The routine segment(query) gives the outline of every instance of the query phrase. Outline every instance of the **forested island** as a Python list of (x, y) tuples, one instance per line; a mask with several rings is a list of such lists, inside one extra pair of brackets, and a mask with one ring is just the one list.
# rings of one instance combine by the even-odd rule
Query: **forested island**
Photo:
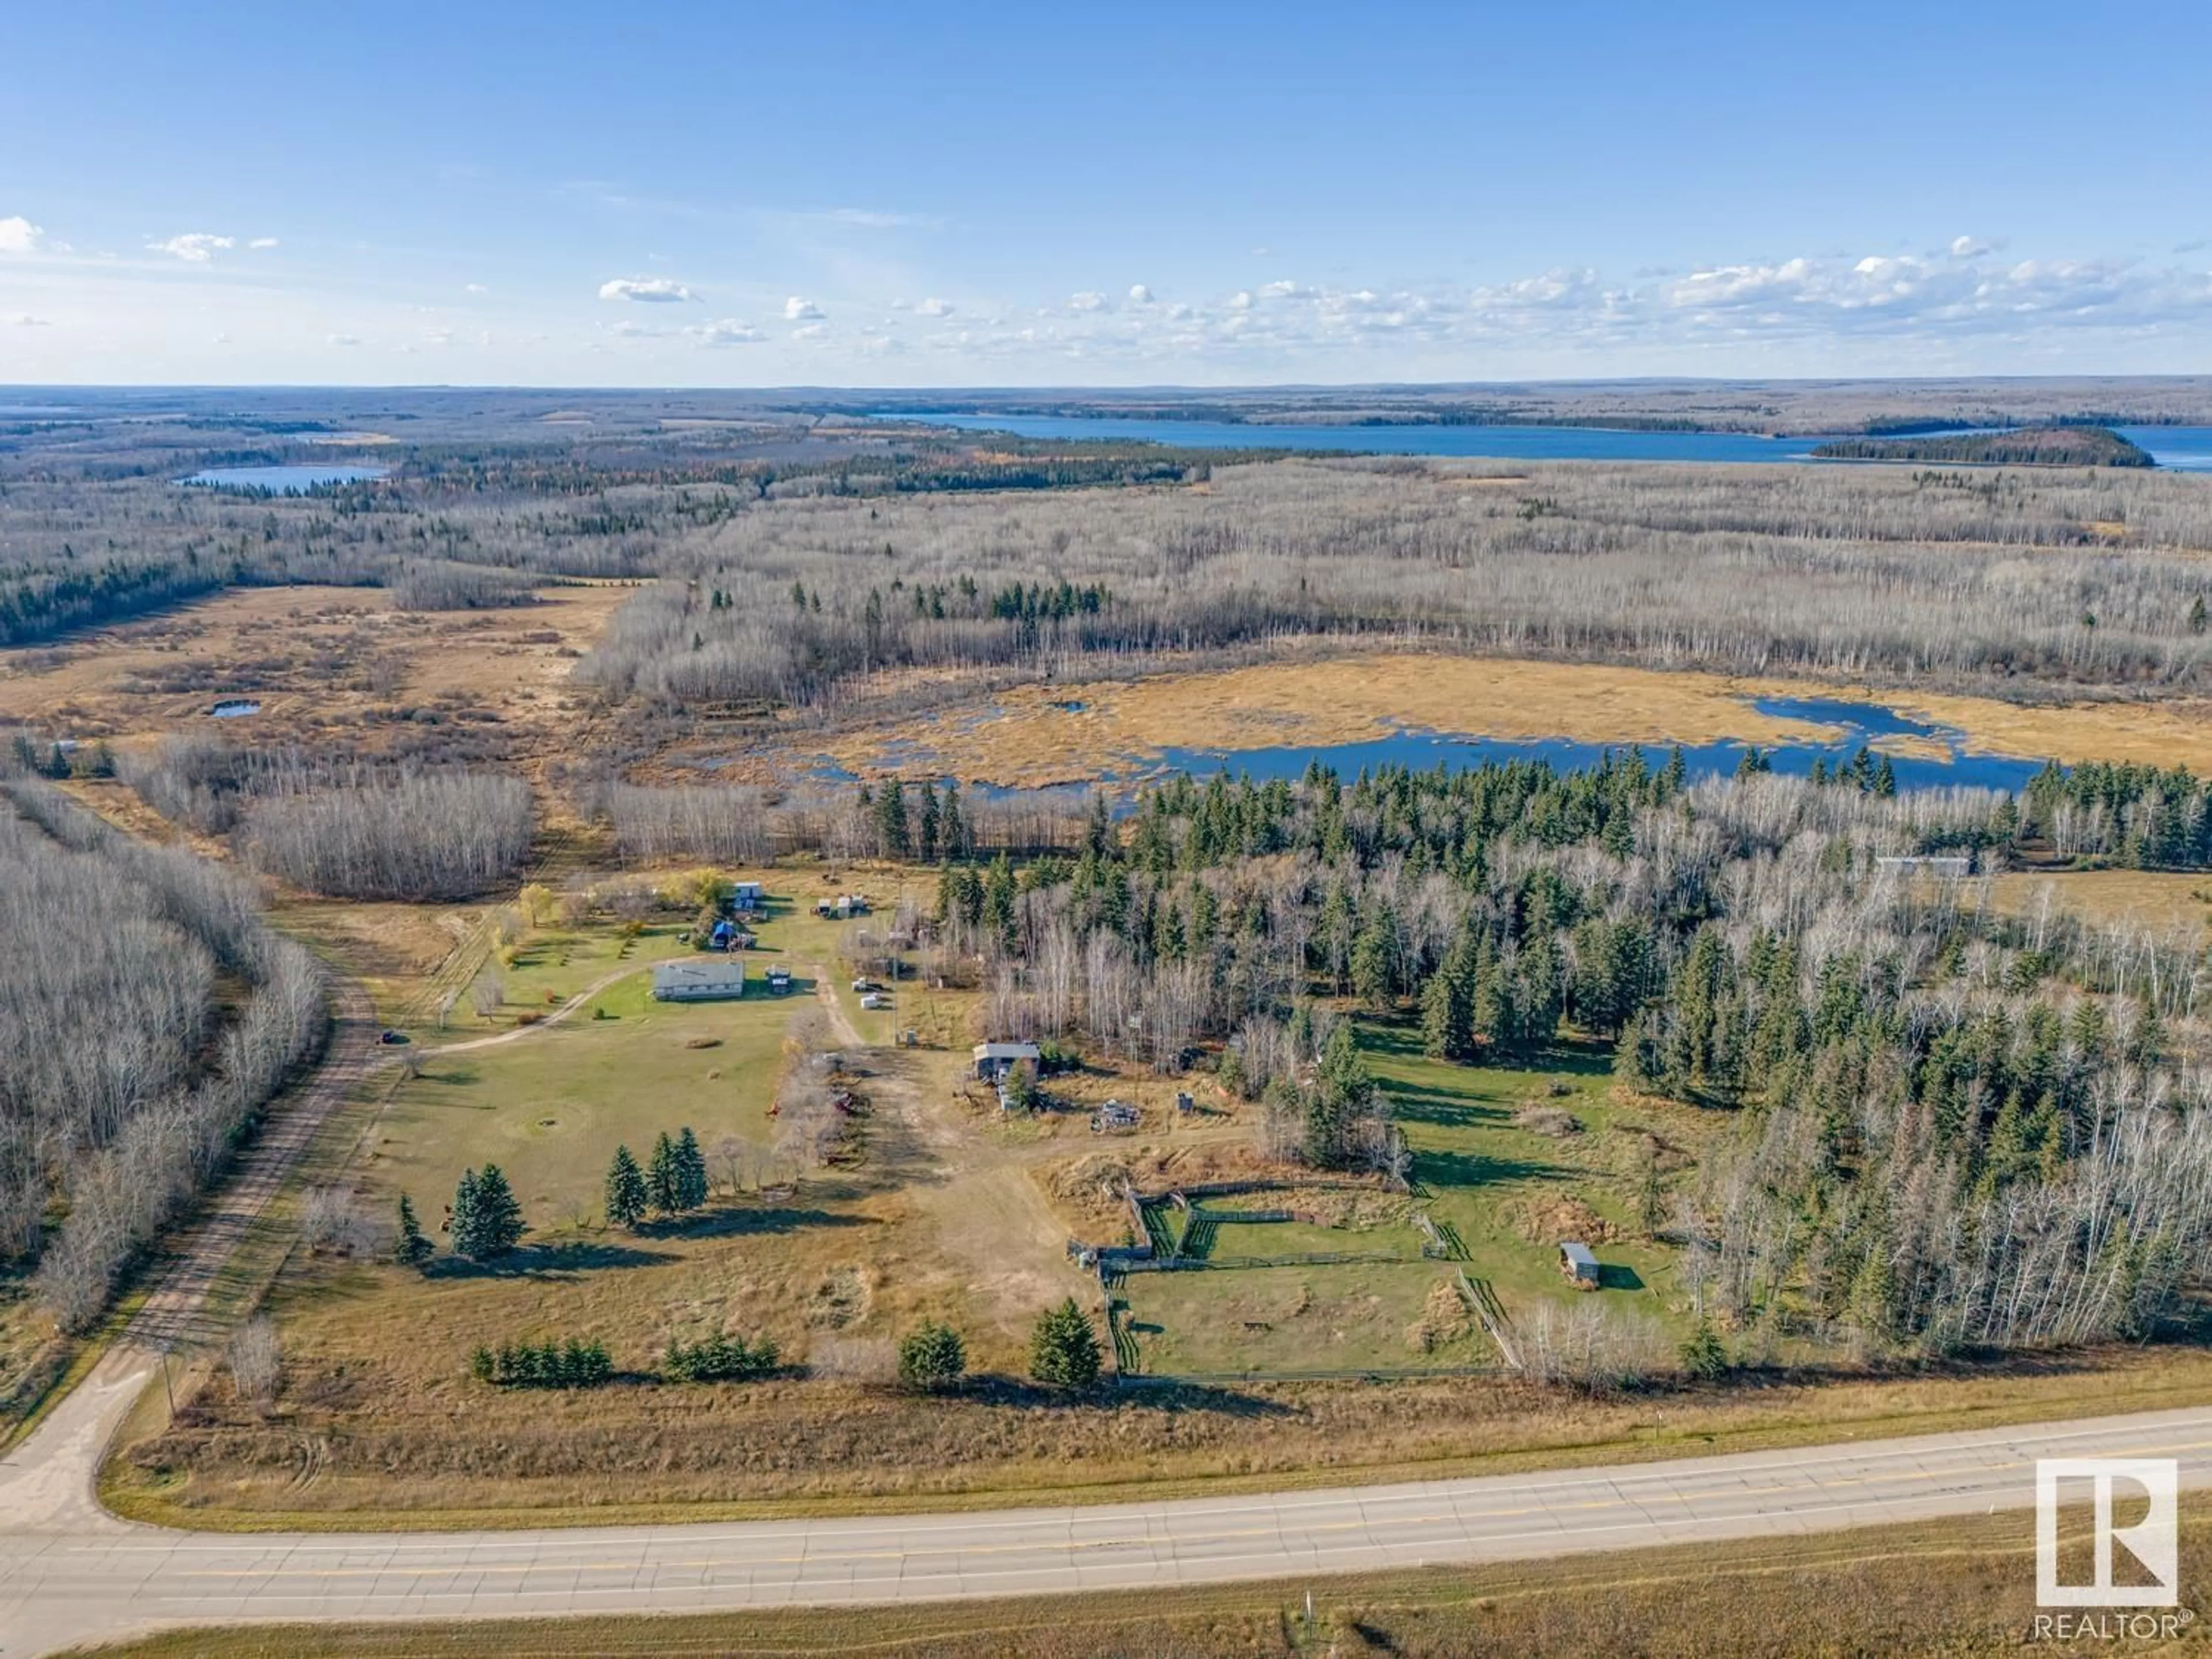
[(2149, 468), (2156, 465), (2149, 453), (2112, 428), (2100, 426), (2054, 426), (1984, 432), (1917, 434), (1891, 439), (1851, 438), (1825, 443), (1810, 452), (1815, 459), (1908, 461), (1965, 465), (2069, 465)]

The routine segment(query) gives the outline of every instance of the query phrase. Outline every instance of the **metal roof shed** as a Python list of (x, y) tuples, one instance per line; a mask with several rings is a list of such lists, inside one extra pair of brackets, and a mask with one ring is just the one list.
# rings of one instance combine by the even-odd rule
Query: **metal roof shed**
[(1589, 1249), (1581, 1242), (1561, 1242), (1559, 1247), (1561, 1272), (1579, 1287), (1595, 1288), (1601, 1281), (1600, 1265)]

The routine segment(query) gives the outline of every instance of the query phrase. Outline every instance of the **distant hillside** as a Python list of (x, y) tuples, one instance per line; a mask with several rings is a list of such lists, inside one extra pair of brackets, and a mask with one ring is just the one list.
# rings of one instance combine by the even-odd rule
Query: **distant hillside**
[(1826, 443), (1810, 452), (1817, 459), (1908, 461), (1968, 465), (2081, 465), (2149, 468), (2155, 465), (2150, 453), (2109, 428), (2096, 426), (2059, 426), (1944, 435), (1921, 434), (1893, 439), (1853, 438)]

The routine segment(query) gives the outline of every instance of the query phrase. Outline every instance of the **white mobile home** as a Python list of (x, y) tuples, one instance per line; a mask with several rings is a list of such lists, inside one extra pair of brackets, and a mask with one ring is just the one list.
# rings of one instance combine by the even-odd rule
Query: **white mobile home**
[(678, 959), (655, 964), (653, 977), (653, 997), (659, 1001), (702, 1001), (734, 1000), (744, 995), (744, 968), (741, 961)]

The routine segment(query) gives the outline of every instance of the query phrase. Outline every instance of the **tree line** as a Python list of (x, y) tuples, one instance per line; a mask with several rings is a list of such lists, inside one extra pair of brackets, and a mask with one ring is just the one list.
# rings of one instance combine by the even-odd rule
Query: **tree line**
[[(82, 1330), (100, 1313), (125, 1268), (223, 1168), (267, 1103), (320, 1049), (328, 1019), (323, 978), (309, 952), (263, 925), (247, 883), (179, 849), (145, 846), (112, 830), (40, 781), (18, 775), (1, 779), (0, 928), (21, 945), (0, 1002), (0, 1257), (35, 1266), (34, 1289), (65, 1329)], [(217, 1012), (216, 975), (229, 975), (246, 993), (234, 1011)]]
[(528, 787), (519, 778), (480, 769), (421, 767), (408, 762), (342, 762), (288, 748), (257, 749), (215, 738), (168, 738), (152, 748), (118, 758), (118, 774), (150, 807), (206, 835), (228, 836), (247, 861), (301, 888), (337, 896), (427, 901), (471, 897), (513, 882), (529, 848), (534, 813)]

